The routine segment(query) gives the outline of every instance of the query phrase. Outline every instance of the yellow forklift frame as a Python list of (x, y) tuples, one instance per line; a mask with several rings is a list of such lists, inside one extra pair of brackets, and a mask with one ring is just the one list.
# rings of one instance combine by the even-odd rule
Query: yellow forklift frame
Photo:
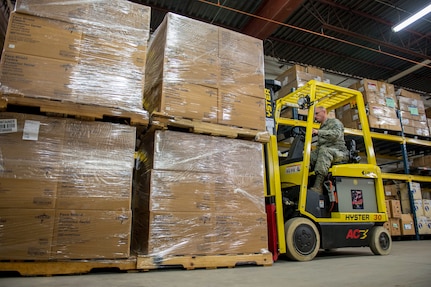
[[(384, 222), (388, 220), (387, 216), (382, 175), (377, 163), (363, 98), (361, 92), (355, 90), (313, 80), (305, 85), (276, 101), (274, 112), (275, 130), (277, 131), (281, 125), (305, 127), (305, 140), (303, 160), (300, 162), (279, 166), (279, 150), (276, 133), (270, 137), (270, 142), (266, 145), (268, 182), (268, 190), (267, 195), (275, 198), (276, 225), (279, 253), (286, 254), (285, 225), (283, 211), (282, 186), (287, 184), (300, 185), (298, 212), (316, 222), (335, 222), (339, 223), (356, 222)], [(331, 167), (330, 172), (337, 176), (375, 178), (377, 213), (368, 212), (358, 213), (332, 212), (330, 218), (317, 218), (305, 210), (308, 178), (313, 173), (309, 171), (310, 156), (312, 141), (312, 128), (319, 128), (319, 124), (314, 122), (314, 108), (321, 105), (330, 111), (348, 104), (355, 104), (358, 110), (358, 116), (363, 130), (353, 132), (363, 137), (367, 163), (344, 164)], [(284, 107), (298, 107), (298, 99), (309, 97), (309, 107), (306, 121), (284, 118), (279, 115)]]

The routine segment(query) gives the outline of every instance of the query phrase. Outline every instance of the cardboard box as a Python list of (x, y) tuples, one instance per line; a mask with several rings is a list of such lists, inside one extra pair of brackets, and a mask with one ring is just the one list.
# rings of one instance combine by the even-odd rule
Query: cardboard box
[(0, 66), (0, 77), (2, 84), (1, 92), (5, 94), (15, 94), (33, 97), (38, 97), (56, 100), (72, 101), (76, 101), (76, 95), (74, 95), (71, 86), (74, 82), (74, 73), (77, 68), (77, 63), (73, 61), (67, 61), (50, 58), (41, 57), (22, 54), (5, 51), (2, 55)]
[(68, 61), (77, 61), (80, 53), (82, 32), (77, 26), (70, 23), (34, 16), (12, 12), (10, 16), (4, 47), (5, 51), (29, 55), (51, 58)]
[(414, 200), (414, 209), (416, 217), (423, 216), (424, 216), (424, 214), (423, 201), (421, 200)]
[(131, 33), (136, 37), (142, 37), (142, 39), (147, 40), (149, 36), (151, 9), (150, 7), (124, 0), (113, 0), (108, 3), (101, 1), (76, 1), (66, 0), (60, 2), (56, 0), (40, 0), (36, 1), (30, 0), (17, 0), (15, 8), (18, 12), (59, 20), (71, 23), (79, 23), (85, 25), (93, 26), (97, 29), (108, 27), (112, 30)]
[(402, 214), (401, 217), (401, 235), (415, 235), (415, 228), (412, 214)]
[(218, 119), (218, 123), (221, 124), (253, 129), (260, 130), (265, 130), (265, 100), (263, 99), (231, 92), (231, 90), (221, 90), (219, 96)]
[(389, 200), (390, 209), (391, 213), (391, 216), (394, 218), (401, 218), (401, 214), (402, 216), (400, 201), (398, 200)]
[(267, 240), (266, 217), (265, 213), (255, 214), (230, 214), (198, 212), (152, 212), (148, 215), (145, 215), (149, 222), (145, 224), (147, 232), (143, 235), (142, 242), (144, 243), (142, 252), (153, 256), (192, 255), (216, 255), (220, 254), (257, 253), (267, 249)]
[(60, 118), (52, 118), (36, 115), (6, 112), (0, 112), (0, 122), (4, 124), (9, 121), (10, 130), (0, 133), (0, 148), (2, 155), (2, 172), (1, 177), (11, 179), (24, 179), (40, 181), (56, 181), (61, 171), (60, 169), (61, 159), (60, 155), (63, 147), (63, 142), (65, 127), (65, 121)]
[(388, 216), (388, 218), (391, 218), (392, 217), (390, 205), (389, 200), (385, 200), (386, 212)]
[(324, 77), (323, 70), (315, 67), (309, 66), (294, 65), (288, 69), (276, 78), (276, 80), (280, 81), (282, 88), (276, 93), (276, 97), (279, 98), (283, 97), (288, 94), (292, 92), (293, 89), (296, 89), (301, 87), (311, 80), (324, 81)]
[(170, 211), (175, 212), (210, 212), (239, 213), (245, 210), (253, 213), (260, 212), (265, 212), (263, 192), (264, 187), (262, 177), (245, 176), (237, 174), (228, 176), (220, 174), (204, 173), (191, 173), (187, 170), (181, 171), (173, 171), (151, 170), (138, 180), (139, 184), (135, 190), (140, 189), (135, 195), (135, 202), (134, 207), (148, 208), (149, 211), (159, 212), (160, 211), (166, 212)]
[(4, 178), (0, 178), (0, 208), (13, 208), (22, 209), (26, 208), (45, 209), (51, 209), (55, 208), (57, 193), (57, 181), (30, 179)]
[(195, 172), (204, 172), (227, 175), (231, 174), (236, 175), (246, 175), (254, 177), (263, 177), (264, 173), (264, 169), (262, 153), (263, 146), (261, 143), (238, 139), (234, 139), (198, 134), (181, 132), (169, 130), (158, 130), (152, 133), (148, 133), (141, 139), (142, 143), (138, 153), (140, 159), (137, 167), (146, 170), (154, 169), (161, 170), (171, 170)]
[(401, 235), (401, 230), (400, 219), (398, 218), (390, 218), (389, 221), (390, 229), (389, 229), (391, 236), (397, 236)]
[(396, 96), (400, 97), (399, 96), (416, 100), (422, 100), (420, 94), (405, 90), (406, 89), (398, 89), (396, 92)]
[(424, 199), (422, 200), (423, 206), (424, 216), (425, 216), (430, 219), (431, 219), (431, 199)]
[(52, 239), (55, 213), (53, 209), (28, 209), (6, 208), (0, 208), (0, 260), (46, 260), (50, 258), (51, 252)]
[(428, 218), (424, 216), (421, 216), (417, 217), (417, 222), (418, 232), (420, 235), (424, 235), (431, 234), (431, 219)]
[(403, 183), (399, 185), (401, 199), (409, 199), (409, 195), (408, 193), (410, 188), (410, 191), (412, 194), (413, 199), (422, 199), (422, 197), (421, 186), (419, 182), (406, 182), (408, 183)]
[(90, 210), (56, 210), (53, 241), (52, 252), (52, 258), (57, 259), (93, 259), (102, 258), (106, 259), (127, 258), (130, 256), (130, 239), (132, 215), (131, 211)]

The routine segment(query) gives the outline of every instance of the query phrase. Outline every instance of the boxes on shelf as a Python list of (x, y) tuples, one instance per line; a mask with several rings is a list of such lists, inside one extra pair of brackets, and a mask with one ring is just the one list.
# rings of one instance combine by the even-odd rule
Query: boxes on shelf
[(232, 253), (259, 253), (267, 248), (266, 217), (264, 203), (264, 175), (261, 143), (227, 138), (166, 130), (148, 133), (142, 140), (142, 145), (139, 149), (134, 181), (133, 212), (134, 217), (132, 250), (140, 254), (147, 254), (159, 256), (168, 256), (190, 254), (210, 255)]
[(401, 218), (402, 213), (401, 208), (400, 201), (398, 200), (389, 200), (390, 214), (392, 218)]
[(389, 229), (391, 236), (397, 236), (401, 235), (401, 230), (400, 219), (398, 218), (390, 218), (389, 221)]
[[(126, 1), (118, 0), (111, 6), (100, 1), (87, 1), (81, 4), (74, 1), (64, 1), (60, 4), (52, 1), (33, 2), (29, 1), (17, 1), (17, 11), (11, 13), (2, 56), (0, 77), (2, 82), (1, 91), (4, 96), (13, 96), (18, 95), (33, 98), (41, 98), (83, 104), (89, 104), (130, 110), (143, 111), (142, 99), (147, 42), (149, 36), (150, 8)], [(114, 10), (112, 6), (118, 7), (125, 7), (121, 10)], [(78, 12), (68, 14), (72, 10)]]
[(404, 129), (405, 134), (410, 134), (424, 136), (430, 136), (428, 123), (425, 112), (424, 103), (421, 99), (411, 98), (400, 96), (398, 98), (400, 109), (400, 114)]
[(413, 159), (412, 163), (412, 167), (431, 167), (431, 155), (423, 155), (418, 157), (417, 157)]
[(397, 100), (396, 98), (394, 86), (390, 84), (383, 82), (367, 79), (362, 79), (362, 80), (353, 84), (348, 88), (351, 88), (359, 91), (364, 95), (364, 104), (374, 104), (391, 108), (397, 108), (398, 106)]
[(431, 234), (431, 219), (427, 217), (423, 216), (419, 216), (418, 218), (417, 216), (417, 222), (418, 232), (420, 235), (424, 235)]
[(402, 214), (401, 217), (401, 235), (415, 235), (415, 227), (412, 214)]
[(276, 78), (276, 80), (280, 81), (281, 85), (281, 89), (276, 93), (276, 97), (279, 98), (283, 97), (293, 91), (291, 89), (296, 89), (304, 86), (307, 82), (311, 80), (324, 81), (324, 75), (323, 70), (312, 66), (294, 65), (288, 69)]
[(258, 39), (206, 23), (171, 13), (167, 13), (163, 21), (153, 35), (149, 43), (144, 90), (144, 108), (150, 112), (159, 112), (171, 116), (178, 116), (213, 123), (261, 130), (265, 130), (265, 109), (263, 43)]

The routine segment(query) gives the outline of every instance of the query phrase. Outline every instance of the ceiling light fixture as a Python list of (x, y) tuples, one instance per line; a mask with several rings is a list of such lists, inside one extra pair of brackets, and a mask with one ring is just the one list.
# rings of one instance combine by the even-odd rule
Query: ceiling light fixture
[(427, 14), (431, 12), (431, 4), (429, 5), (418, 12), (399, 24), (391, 28), (395, 32), (397, 32), (403, 29), (414, 22), (421, 18)]

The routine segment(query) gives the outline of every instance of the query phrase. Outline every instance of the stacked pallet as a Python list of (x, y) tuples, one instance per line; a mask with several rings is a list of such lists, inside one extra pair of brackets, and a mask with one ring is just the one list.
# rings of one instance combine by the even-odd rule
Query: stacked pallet
[[(272, 263), (268, 250), (266, 217), (264, 201), (264, 168), (262, 143), (238, 138), (229, 134), (201, 134), (197, 131), (203, 122), (218, 127), (231, 126), (265, 132), (263, 46), (260, 40), (208, 24), (174, 14), (168, 13), (149, 43), (144, 100), (144, 105), (151, 113), (151, 128), (140, 140), (134, 181), (133, 200), (133, 238), (132, 249), (138, 256), (138, 266), (145, 269), (149, 258), (160, 265), (174, 264), (190, 265), (192, 258), (212, 258), (204, 260), (208, 264), (222, 266), (236, 256), (241, 260), (247, 255), (250, 261)], [(185, 119), (191, 121), (183, 129), (171, 130), (170, 122)], [(159, 119), (164, 116), (172, 120), (164, 122)], [(196, 129), (188, 128), (196, 122)]]
[(87, 259), (98, 258), (129, 258), (131, 219), (131, 192), (136, 132), (136, 128), (126, 125), (101, 122), (85, 122), (72, 119), (57, 118), (19, 113), (2, 112), (0, 116), (0, 122), (4, 123), (0, 137), (0, 150), (2, 155), (0, 179), (0, 216), (2, 224), (0, 230), (0, 259), (5, 260)]
[[(395, 93), (394, 86), (390, 84), (373, 80), (364, 79), (350, 86), (353, 89), (358, 90), (362, 93), (367, 110), (367, 115), (370, 128), (378, 130), (397, 132), (401, 132), (401, 125), (396, 112), (398, 105)], [(347, 127), (357, 129), (361, 129), (357, 110), (354, 103), (353, 103), (337, 109), (337, 116), (343, 123)]]
[[(0, 238), (0, 260), (24, 260), (107, 259), (130, 258), (130, 248), (132, 214), (131, 207), (132, 183), (137, 127), (110, 122), (110, 117), (129, 117), (129, 123), (135, 122), (144, 126), (149, 122), (148, 114), (142, 107), (142, 99), (146, 51), (149, 29), (150, 8), (123, 0), (111, 1), (107, 4), (100, 1), (61, 1), (43, 0), (35, 1), (17, 0), (15, 10), (11, 15), (0, 66), (1, 92), (1, 108), (6, 111), (0, 113), (0, 197)], [(83, 118), (104, 118), (105, 121), (84, 121)], [(13, 104), (14, 113), (8, 112)], [(63, 114), (67, 117), (58, 117), (53, 115)], [(37, 107), (37, 111), (27, 106)]]
[(416, 135), (426, 137), (430, 137), (429, 129), (424, 106), (424, 102), (421, 98), (420, 94), (408, 91), (404, 89), (398, 89), (397, 92), (397, 98), (399, 103), (400, 115), (403, 126), (404, 132), (409, 135)]
[(265, 131), (264, 59), (263, 54), (263, 44), (261, 40), (209, 24), (201, 22), (175, 14), (168, 13), (161, 24), (155, 32), (149, 44), (145, 82), (144, 99), (144, 107), (151, 113), (158, 112), (164, 115), (189, 119), (221, 125), (233, 126), (261, 131)]
[(11, 14), (1, 61), (1, 88), (2, 98), (8, 101), (17, 101), (22, 98), (51, 100), (69, 104), (72, 110), (81, 104), (99, 107), (110, 107), (119, 110), (124, 110), (146, 115), (142, 107), (142, 97), (147, 44), (149, 34), (150, 8), (122, 0), (118, 0), (105, 3), (98, 1), (87, 1), (83, 2), (69, 1), (62, 2), (47, 0), (35, 1), (19, 0), (16, 5), (16, 10)]

